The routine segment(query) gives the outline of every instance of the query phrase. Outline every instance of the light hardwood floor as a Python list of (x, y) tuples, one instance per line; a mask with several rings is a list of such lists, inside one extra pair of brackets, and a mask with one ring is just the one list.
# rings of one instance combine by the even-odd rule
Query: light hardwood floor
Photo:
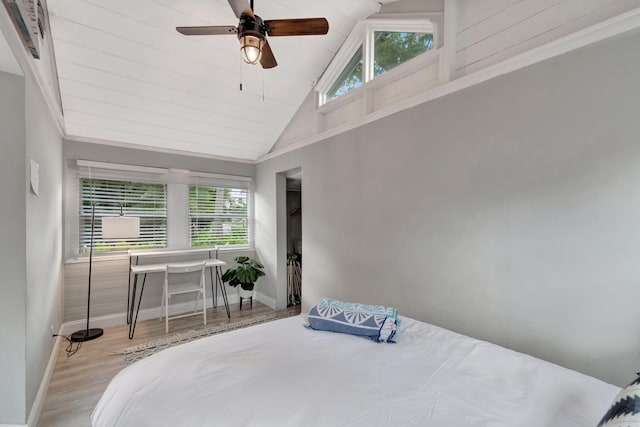
[[(138, 322), (134, 339), (128, 340), (128, 325), (106, 328), (103, 336), (96, 340), (84, 343), (76, 354), (68, 358), (65, 353), (66, 341), (61, 341), (54, 371), (46, 395), (43, 408), (37, 427), (63, 426), (68, 427), (83, 427), (90, 426), (90, 417), (94, 407), (111, 379), (125, 366), (123, 355), (112, 355), (112, 352), (139, 343), (165, 336), (164, 322), (154, 319)], [(223, 324), (274, 312), (272, 309), (258, 302), (254, 302), (251, 310), (246, 303), (241, 311), (238, 304), (231, 304), (231, 320), (227, 320), (224, 308), (210, 309), (207, 314), (208, 326)], [(193, 316), (169, 321), (169, 336), (176, 333), (204, 328), (201, 316)], [(300, 305), (277, 311), (277, 318), (289, 317), (300, 313)]]

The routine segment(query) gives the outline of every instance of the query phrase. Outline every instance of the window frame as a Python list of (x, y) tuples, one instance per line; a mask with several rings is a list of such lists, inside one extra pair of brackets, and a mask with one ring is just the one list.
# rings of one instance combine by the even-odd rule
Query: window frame
[[(136, 246), (117, 248), (106, 250), (96, 250), (99, 242), (104, 241), (100, 236), (102, 224), (98, 224), (103, 218), (117, 216), (121, 210), (120, 203), (122, 203), (122, 211), (125, 216), (140, 216), (140, 233), (146, 228), (142, 225), (149, 219), (164, 221), (164, 236), (153, 232), (154, 240), (163, 241), (164, 246), (143, 246), (144, 249), (162, 249), (168, 246), (168, 209), (167, 184), (160, 182), (149, 182), (152, 180), (136, 179), (129, 179), (121, 177), (110, 178), (79, 176), (78, 181), (78, 232), (77, 251), (80, 256), (89, 254), (88, 249), (83, 250), (84, 244), (89, 247), (88, 237), (91, 232), (91, 202), (95, 201), (92, 196), (85, 198), (85, 185), (83, 181), (90, 180), (124, 184), (126, 194), (126, 184), (137, 184), (158, 186), (157, 190), (162, 189), (162, 193), (158, 192), (157, 195), (163, 195), (156, 200), (164, 200), (164, 208), (155, 208), (154, 213), (164, 213), (164, 215), (138, 215), (135, 208), (131, 208), (123, 196), (122, 202), (111, 201), (107, 203), (95, 202), (95, 216), (96, 222), (95, 226), (93, 250), (94, 254), (113, 254), (124, 253), (129, 249), (141, 248)], [(128, 240), (135, 241), (139, 239), (107, 239), (107, 243), (116, 240)], [(110, 195), (122, 193), (109, 191)], [(86, 200), (90, 202), (89, 206), (84, 205)], [(105, 216), (104, 212), (111, 212)], [(145, 244), (144, 239), (140, 243)], [(86, 223), (83, 228), (82, 222)], [(157, 238), (161, 236), (165, 239)]]
[(242, 249), (250, 249), (254, 248), (254, 242), (253, 237), (254, 233), (253, 198), (253, 187), (251, 178), (243, 177), (233, 177), (209, 174), (199, 174), (190, 180), (187, 186), (187, 208), (188, 242), (190, 249), (198, 246), (192, 246), (191, 225), (190, 200), (190, 187), (203, 187), (246, 190), (247, 194), (247, 245), (222, 245), (218, 247), (221, 249), (235, 250)]
[[(65, 262), (78, 262), (89, 259), (89, 254), (80, 253), (80, 228), (81, 178), (89, 178), (83, 170), (92, 167), (91, 178), (100, 179), (138, 182), (165, 183), (167, 219), (167, 248), (190, 248), (189, 185), (215, 186), (240, 185), (247, 188), (248, 245), (220, 246), (220, 250), (254, 250), (254, 226), (255, 222), (253, 206), (254, 200), (253, 177), (228, 175), (183, 170), (101, 162), (84, 160), (68, 159), (66, 162), (65, 173), (64, 208), (65, 213), (64, 228), (64, 248)], [(94, 252), (94, 258), (103, 259), (120, 259), (127, 256), (126, 251)]]
[[(326, 102), (336, 99), (360, 87), (364, 84), (363, 75), (360, 75), (360, 86), (351, 89), (343, 94), (334, 97), (330, 97), (330, 94), (335, 86), (346, 73), (347, 69), (352, 63), (352, 62), (356, 57), (356, 53), (360, 52), (361, 59), (363, 55), (363, 48), (361, 44), (360, 44), (353, 54), (343, 67), (341, 72), (337, 75), (332, 84), (327, 90), (322, 93)], [(356, 68), (359, 64), (360, 60), (356, 62)]]
[[(431, 51), (440, 47), (440, 30), (442, 14), (438, 13), (427, 13), (425, 14), (411, 14), (411, 18), (401, 18), (382, 15), (377, 17), (359, 21), (333, 59), (316, 85), (315, 90), (318, 95), (318, 107), (340, 98), (328, 99), (327, 94), (340, 76), (359, 48), (362, 46), (363, 56), (363, 70), (362, 87), (351, 90), (348, 94), (366, 86), (368, 82), (374, 80), (374, 49), (375, 31), (433, 33), (433, 48), (421, 55), (427, 54)], [(404, 63), (394, 68), (394, 70), (402, 67)]]

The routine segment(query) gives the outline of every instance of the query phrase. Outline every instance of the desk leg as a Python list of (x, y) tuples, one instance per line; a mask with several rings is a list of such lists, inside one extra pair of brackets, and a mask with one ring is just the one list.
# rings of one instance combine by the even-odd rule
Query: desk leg
[(216, 267), (216, 281), (217, 283), (220, 287), (224, 302), (228, 318), (229, 320), (230, 318), (230, 311), (225, 287), (223, 280), (222, 282), (221, 274), (221, 270), (220, 267)]
[(134, 277), (132, 290), (128, 298), (127, 324), (131, 325), (134, 308), (134, 306), (135, 296), (137, 292), (138, 274), (133, 274)]
[[(213, 267), (210, 270), (210, 274), (212, 293), (212, 302), (213, 308), (217, 308), (217, 292), (216, 285), (214, 281), (213, 271)], [(208, 251), (209, 259), (212, 259), (211, 252), (212, 251)]]
[(129, 339), (133, 339), (134, 334), (138, 316), (145, 283), (147, 274), (145, 272), (143, 279), (141, 290), (138, 300), (137, 309), (136, 308), (135, 319), (133, 316), (133, 311), (135, 307), (135, 299), (136, 287), (134, 283), (134, 289), (131, 301), (132, 306), (131, 307), (131, 315), (132, 317), (131, 322), (129, 325)]
[(130, 303), (131, 295), (131, 272), (132, 260), (130, 256), (129, 259), (129, 273), (128, 280), (127, 309), (127, 324), (130, 324), (131, 320), (130, 312), (130, 308), (131, 302)]
[[(133, 303), (131, 289), (131, 272), (132, 260), (130, 256), (129, 265), (129, 276), (128, 285), (127, 316), (127, 324), (131, 324), (131, 320), (133, 311)], [(134, 277), (133, 290), (133, 295), (135, 295), (137, 283), (137, 273)], [(138, 257), (136, 257), (136, 261), (135, 265), (138, 265)]]

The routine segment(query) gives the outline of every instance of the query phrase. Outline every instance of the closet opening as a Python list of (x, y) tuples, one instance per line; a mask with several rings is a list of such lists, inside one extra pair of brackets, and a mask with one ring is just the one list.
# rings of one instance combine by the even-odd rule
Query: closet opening
[(287, 235), (287, 306), (289, 307), (301, 304), (302, 284), (302, 177), (302, 173), (300, 169), (288, 173), (286, 179)]

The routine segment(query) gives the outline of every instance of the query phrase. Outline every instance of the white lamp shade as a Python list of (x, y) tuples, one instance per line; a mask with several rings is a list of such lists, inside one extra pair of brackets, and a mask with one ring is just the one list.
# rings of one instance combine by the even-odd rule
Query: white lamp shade
[(102, 237), (109, 239), (131, 239), (139, 237), (140, 219), (139, 217), (120, 216), (118, 217), (102, 217)]

